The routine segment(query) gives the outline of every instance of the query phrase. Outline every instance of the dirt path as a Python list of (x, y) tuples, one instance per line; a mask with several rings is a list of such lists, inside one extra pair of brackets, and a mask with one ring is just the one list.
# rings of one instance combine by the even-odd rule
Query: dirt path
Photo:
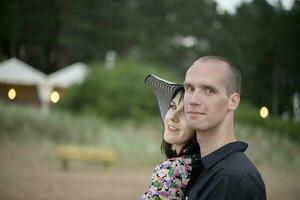
[(78, 199), (87, 200), (110, 200), (119, 199), (126, 200), (139, 199), (140, 195), (144, 192), (145, 187), (148, 183), (151, 172), (151, 168), (147, 169), (139, 169), (135, 170), (131, 169), (122, 170), (118, 169), (111, 169), (95, 171), (94, 169), (90, 170), (71, 170), (66, 172), (59, 170), (44, 170), (34, 171), (18, 169), (13, 169), (1, 170), (0, 175), (0, 199), (10, 200), (49, 200), (55, 199), (60, 200), (74, 200)]
[[(144, 192), (149, 182), (149, 177), (152, 170), (149, 166), (144, 168), (128, 169), (113, 168), (109, 169), (95, 170), (94, 168), (78, 169), (72, 169), (68, 171), (49, 169), (43, 169), (32, 171), (28, 169), (20, 169), (16, 168), (2, 169), (0, 173), (0, 199), (11, 200), (54, 200), (97, 200), (128, 200), (139, 199), (140, 195)], [(293, 176), (289, 173), (283, 172), (265, 166), (261, 168), (266, 183), (268, 194), (268, 199), (275, 200), (284, 199), (295, 200), (300, 198), (300, 181), (298, 173)]]
[[(15, 144), (0, 147), (0, 200), (98, 200), (131, 200), (138, 199), (147, 188), (154, 165), (143, 165), (135, 164), (133, 168), (119, 164), (110, 168), (103, 169), (97, 165), (92, 165), (80, 163), (72, 163), (70, 170), (66, 171), (61, 170), (60, 162), (56, 160), (51, 152), (51, 148), (36, 146), (27, 148)], [(283, 168), (276, 166), (272, 166), (267, 163), (263, 163), (258, 167), (262, 174), (265, 182), (269, 200), (296, 200), (300, 199), (300, 171), (295, 169)]]
[(266, 164), (263, 166), (259, 166), (259, 169), (262, 175), (265, 182), (267, 192), (267, 196), (269, 200), (299, 200), (300, 198), (300, 171), (295, 171), (295, 169), (284, 168), (280, 168), (275, 166), (266, 165)]

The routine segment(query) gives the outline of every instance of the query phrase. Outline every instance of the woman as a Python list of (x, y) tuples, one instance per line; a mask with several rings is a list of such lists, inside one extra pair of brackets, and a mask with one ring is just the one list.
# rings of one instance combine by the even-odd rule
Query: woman
[(155, 167), (151, 180), (151, 184), (148, 190), (140, 199), (181, 199), (184, 195), (184, 190), (190, 178), (192, 168), (191, 165), (191, 156), (199, 152), (199, 148), (194, 131), (186, 127), (183, 106), (183, 100), (184, 90), (182, 85), (168, 82), (152, 75), (148, 75), (145, 80), (145, 83), (153, 89), (157, 98), (164, 127), (163, 138), (161, 147), (163, 151), (168, 159), (164, 161), (159, 165)]

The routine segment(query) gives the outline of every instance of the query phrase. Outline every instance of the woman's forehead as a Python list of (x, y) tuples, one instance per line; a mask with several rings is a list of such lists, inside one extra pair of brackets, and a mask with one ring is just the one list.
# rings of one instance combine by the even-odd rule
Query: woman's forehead
[(183, 105), (183, 93), (182, 92), (178, 92), (172, 100), (172, 101), (178, 105), (182, 105), (181, 104)]

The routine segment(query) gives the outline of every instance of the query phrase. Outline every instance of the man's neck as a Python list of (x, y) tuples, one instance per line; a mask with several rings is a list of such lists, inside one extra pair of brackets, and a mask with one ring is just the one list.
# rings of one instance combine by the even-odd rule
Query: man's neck
[(225, 145), (232, 142), (236, 141), (233, 125), (231, 126), (225, 128), (225, 129), (221, 127), (220, 126), (207, 131), (197, 131), (197, 140), (200, 147), (201, 153), (201, 157), (203, 157), (215, 151)]

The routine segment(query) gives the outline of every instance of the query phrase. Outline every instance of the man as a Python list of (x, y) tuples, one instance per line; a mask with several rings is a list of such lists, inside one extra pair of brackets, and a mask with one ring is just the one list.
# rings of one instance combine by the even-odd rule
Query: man
[(201, 155), (194, 160), (192, 178), (189, 183), (185, 195), (185, 199), (194, 200), (208, 200), (212, 199), (219, 200), (231, 199), (242, 200), (246, 199), (265, 200), (266, 196), (265, 186), (260, 174), (256, 168), (243, 152), (247, 149), (247, 144), (242, 142), (236, 141), (234, 127), (234, 112), (238, 107), (240, 100), (240, 92), (241, 78), (239, 70), (229, 61), (225, 58), (213, 56), (207, 56), (199, 59), (189, 68), (186, 74), (184, 85), (185, 90), (184, 103), (187, 126), (192, 129), (196, 130), (198, 143), (199, 143)]

